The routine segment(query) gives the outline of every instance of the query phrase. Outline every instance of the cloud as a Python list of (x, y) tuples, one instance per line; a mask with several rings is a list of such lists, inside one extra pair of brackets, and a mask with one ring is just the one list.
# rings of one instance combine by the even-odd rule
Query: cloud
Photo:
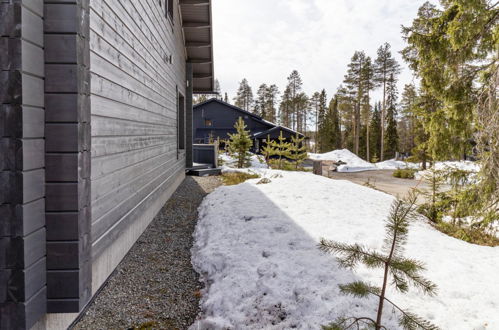
[(309, 94), (325, 88), (330, 98), (341, 83), (351, 57), (356, 50), (363, 50), (374, 59), (378, 47), (386, 41), (392, 45), (393, 54), (405, 68), (400, 78), (399, 88), (412, 81), (412, 75), (403, 62), (398, 52), (405, 46), (401, 34), (401, 25), (409, 25), (417, 14), (417, 10), (425, 0), (238, 0), (213, 0), (215, 73), (221, 84), (222, 92), (227, 92), (231, 98), (235, 95), (239, 81), (244, 77), (248, 79), (255, 92), (260, 83), (276, 84), (283, 90), (287, 77), (292, 70), (299, 70), (304, 82), (304, 90)]

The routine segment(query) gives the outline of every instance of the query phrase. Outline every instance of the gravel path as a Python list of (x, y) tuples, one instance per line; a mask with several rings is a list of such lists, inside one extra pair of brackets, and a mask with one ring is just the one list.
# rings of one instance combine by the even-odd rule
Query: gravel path
[(197, 208), (205, 196), (221, 184), (219, 177), (187, 177), (120, 264), (103, 289), (73, 329), (185, 329), (193, 323), (199, 311), (199, 303), (201, 284), (198, 280), (198, 275), (192, 268), (190, 251), (193, 240), (192, 236), (197, 220)]

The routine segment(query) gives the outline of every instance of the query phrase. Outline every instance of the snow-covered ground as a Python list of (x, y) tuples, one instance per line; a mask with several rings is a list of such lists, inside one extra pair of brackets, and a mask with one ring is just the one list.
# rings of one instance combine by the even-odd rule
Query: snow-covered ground
[(375, 164), (377, 168), (377, 169), (384, 170), (392, 170), (409, 168), (410, 169), (418, 169), (420, 168), (420, 164), (401, 161), (393, 159), (392, 160), (382, 161), (384, 162), (379, 162)]
[[(223, 162), (222, 169), (226, 171), (230, 171), (232, 170), (230, 169), (235, 167), (238, 161), (226, 153), (222, 153), (218, 156), (222, 161)], [(250, 157), (250, 168), (254, 168), (253, 169), (257, 168), (264, 169), (268, 168), (268, 167), (265, 162), (263, 156), (259, 156), (254, 154)]]
[(328, 160), (345, 162), (346, 164), (338, 167), (338, 172), (356, 172), (372, 170), (395, 170), (401, 168), (409, 168), (416, 169), (420, 168), (420, 165), (415, 163), (410, 163), (399, 161), (393, 159), (377, 163), (372, 163), (365, 161), (347, 149), (342, 149), (320, 154), (309, 153), (309, 158), (315, 160)]
[[(251, 169), (271, 179), (272, 183), (256, 185), (257, 179), (235, 186), (221, 187), (207, 197), (201, 205), (193, 250), (193, 263), (206, 285), (201, 302), (202, 316), (190, 329), (316, 329), (340, 316), (366, 316), (375, 317), (376, 301), (353, 298), (339, 294), (338, 285), (360, 279), (379, 285), (382, 280), (381, 271), (360, 268), (355, 272), (339, 268), (333, 256), (324, 254), (316, 248), (320, 237), (350, 243), (360, 243), (375, 249), (381, 249), (384, 236), (384, 222), (394, 197), (384, 193), (345, 181), (339, 181), (303, 172), (285, 172), (261, 169)], [(435, 323), (443, 329), (499, 329), (499, 262), (499, 248), (476, 246), (447, 236), (437, 231), (422, 219), (412, 224), (405, 255), (426, 262), (427, 270), (424, 275), (438, 285), (438, 296), (432, 297), (424, 296), (414, 289), (406, 296), (389, 289), (388, 297), (401, 306)], [(384, 313), (384, 325), (391, 329), (399, 329), (391, 307), (386, 307)]]

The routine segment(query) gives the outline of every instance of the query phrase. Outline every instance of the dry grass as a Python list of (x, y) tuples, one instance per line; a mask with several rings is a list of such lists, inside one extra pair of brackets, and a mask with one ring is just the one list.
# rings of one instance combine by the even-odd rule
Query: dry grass
[(474, 244), (485, 246), (490, 246), (492, 247), (499, 246), (499, 238), (493, 235), (489, 234), (480, 228), (473, 228), (461, 226), (455, 224), (443, 222), (438, 222), (440, 223), (435, 224), (435, 228), (444, 233), (452, 237)]
[(251, 174), (243, 172), (232, 172), (230, 173), (224, 173), (222, 174), (222, 178), (223, 184), (227, 186), (240, 184), (241, 183), (245, 182), (246, 180), (260, 178), (260, 176), (256, 174)]

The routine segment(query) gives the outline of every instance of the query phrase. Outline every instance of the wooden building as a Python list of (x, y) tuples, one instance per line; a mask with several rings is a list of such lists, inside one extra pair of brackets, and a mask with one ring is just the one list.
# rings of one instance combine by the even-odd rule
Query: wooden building
[(246, 124), (246, 129), (250, 131), (251, 137), (253, 140), (253, 151), (258, 152), (267, 138), (276, 139), (282, 134), (288, 141), (297, 134), (303, 138), (302, 134), (291, 129), (272, 123), (253, 113), (247, 111), (218, 99), (214, 98), (193, 106), (193, 114), (194, 142), (201, 144), (208, 143), (212, 140), (216, 139), (225, 140), (229, 138), (229, 133), (236, 133), (234, 126), (240, 116)]
[(0, 325), (0, 329), (65, 329), (71, 324), (102, 285), (184, 178), (186, 167), (192, 166), (192, 93), (210, 93), (213, 89), (213, 65), (211, 0), (0, 0)]

